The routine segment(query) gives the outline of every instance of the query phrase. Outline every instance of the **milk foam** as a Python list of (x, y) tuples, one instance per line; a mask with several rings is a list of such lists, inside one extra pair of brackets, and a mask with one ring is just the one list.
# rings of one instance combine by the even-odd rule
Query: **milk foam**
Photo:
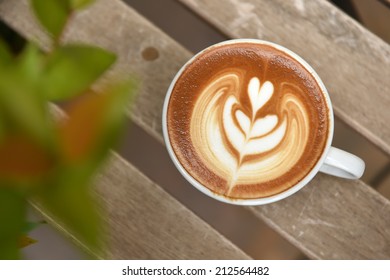
[[(269, 104), (274, 95), (274, 85), (272, 81), (262, 81), (257, 77), (252, 77), (247, 84), (244, 84), (244, 77), (237, 72), (223, 72), (214, 78), (200, 93), (193, 110), (190, 125), (190, 131), (191, 139), (196, 151), (200, 155), (209, 169), (222, 178), (227, 178), (229, 187), (226, 192), (227, 196), (237, 184), (251, 184), (265, 182), (279, 177), (291, 168), (300, 158), (304, 151), (309, 136), (309, 119), (306, 108), (299, 97), (291, 90), (284, 93), (273, 112), (261, 117), (257, 117), (265, 110), (270, 111)], [(245, 87), (250, 106), (245, 108), (241, 103), (240, 90)]]
[(318, 82), (311, 72), (291, 55), (272, 46), (248, 42), (237, 42), (230, 44), (214, 46), (200, 54), (183, 68), (175, 82), (170, 96), (166, 114), (168, 136), (175, 156), (186, 172), (200, 184), (216, 194), (235, 199), (248, 199), (273, 196), (290, 188), (305, 178), (317, 163), (323, 154), (330, 130), (330, 116), (326, 96)]

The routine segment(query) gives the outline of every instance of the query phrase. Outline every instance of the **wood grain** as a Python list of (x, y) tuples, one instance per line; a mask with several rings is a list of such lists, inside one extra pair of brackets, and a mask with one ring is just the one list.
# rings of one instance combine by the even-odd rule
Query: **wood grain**
[[(118, 55), (118, 61), (106, 78), (132, 75), (139, 80), (140, 88), (134, 105), (129, 112), (131, 119), (162, 143), (161, 124), (162, 103), (170, 82), (177, 71), (192, 54), (169, 37), (162, 34), (162, 32), (121, 1), (117, 0), (99, 0), (87, 9), (76, 15), (67, 27), (68, 32), (64, 35), (64, 41), (90, 43), (112, 51)], [(50, 49), (50, 41), (48, 35), (44, 33), (30, 11), (27, 0), (4, 0), (0, 5), (0, 17), (22, 35), (29, 39), (34, 40), (44, 49)], [(143, 52), (152, 46), (158, 53), (158, 58), (151, 61), (144, 58)]]
[(189, 7), (210, 22), (224, 33), (233, 38), (256, 38), (268, 40), (281, 44), (297, 53), (312, 65), (324, 82), (330, 94), (334, 107), (335, 114), (383, 150), (390, 156), (390, 115), (387, 110), (390, 106), (390, 46), (325, 0), (310, 1), (300, 0), (289, 1), (279, 0), (271, 1), (267, 0), (247, 1), (230, 0), (216, 1), (198, 0), (178, 0)]
[[(336, 114), (387, 153), (390, 154), (390, 115), (388, 111), (390, 104), (390, 46), (364, 28), (326, 1), (284, 1), (280, 0), (272, 1), (263, 0), (251, 1), (206, 1), (179, 0), (232, 38), (257, 38), (273, 41), (287, 47), (300, 55), (312, 65), (322, 78), (330, 93)], [(297, 194), (283, 201), (265, 206), (250, 209), (312, 258), (325, 259), (390, 259), (390, 203), (361, 181), (350, 181), (319, 174), (309, 185)]]
[[(118, 154), (113, 153), (112, 158), (106, 169), (99, 176), (97, 183), (97, 193), (107, 211), (106, 220), (109, 230), (109, 249), (106, 254), (96, 257), (115, 259), (248, 259), (249, 257), (224, 237), (158, 186), (147, 178), (133, 166), (125, 161)], [(158, 125), (153, 124), (152, 118), (159, 118), (161, 114), (160, 110), (163, 94), (157, 99), (152, 96), (160, 82), (171, 78), (166, 75), (157, 76), (154, 72), (160, 70), (164, 71), (164, 67), (173, 68), (167, 73), (174, 73), (179, 64), (178, 59), (166, 66), (160, 61), (159, 69), (155, 69), (146, 62), (140, 66), (141, 58), (137, 57), (144, 46), (155, 45), (152, 31), (149, 40), (139, 42), (140, 38), (133, 40), (131, 35), (124, 40), (120, 37), (121, 33), (117, 34), (118, 38), (112, 38), (101, 36), (99, 29), (89, 30), (89, 27), (93, 28), (110, 27), (109, 22), (87, 22), (92, 19), (98, 19), (105, 9), (112, 11), (111, 17), (103, 17), (107, 20), (114, 20), (122, 8), (130, 13), (121, 16), (129, 20), (120, 20), (116, 23), (133, 27), (138, 25), (131, 21), (138, 17), (119, 2), (111, 6), (112, 1), (101, 1), (92, 10), (92, 14), (87, 13), (77, 20), (69, 36), (70, 40), (97, 43), (114, 51), (121, 54), (119, 62), (114, 71), (119, 71), (128, 63), (135, 67), (139, 76), (146, 76), (145, 71), (152, 75), (157, 82), (151, 86), (145, 85), (138, 100), (139, 104), (145, 103), (148, 98), (154, 101), (148, 106), (142, 105), (139, 111), (134, 108), (135, 119), (150, 120), (146, 125), (149, 130), (161, 137)], [(33, 20), (27, 6), (27, 1), (5, 1), (0, 4), (0, 15), (23, 34), (37, 39), (43, 48), (49, 48), (49, 38), (40, 30)], [(44, 213), (48, 220), (86, 250), (89, 250), (48, 213)], [(175, 58), (174, 52), (159, 45), (159, 50), (163, 53), (168, 52), (163, 56)], [(91, 40), (76, 39), (84, 37), (83, 33), (93, 35)], [(53, 113), (58, 116), (62, 114), (57, 108), (53, 106)], [(77, 29), (78, 25), (85, 25), (86, 29)], [(184, 49), (178, 47), (177, 52), (185, 53)], [(141, 29), (134, 28), (134, 32), (145, 32)], [(134, 49), (127, 48), (125, 44), (130, 44)], [(124, 45), (116, 44), (120, 39)], [(133, 72), (134, 68), (129, 68), (127, 72)], [(148, 79), (143, 79), (143, 83), (148, 83)], [(164, 45), (166, 42), (158, 41)]]
[(107, 244), (105, 252), (93, 252), (58, 220), (51, 214), (43, 210), (40, 204), (33, 202), (33, 206), (40, 211), (47, 221), (93, 257), (99, 259), (250, 259), (247, 255), (201, 219), (172, 197), (160, 187), (149, 179), (133, 166), (115, 153), (112, 153), (111, 159), (104, 170), (96, 178), (95, 193), (101, 207), (103, 221), (107, 229)]
[(390, 259), (390, 202), (362, 182), (341, 179), (323, 174), (318, 174), (313, 181), (296, 194), (282, 201), (270, 205), (253, 207), (251, 209), (254, 213), (312, 258), (317, 259)]
[(107, 257), (113, 259), (245, 259), (250, 258), (193, 213), (158, 186), (145, 177), (141, 172), (118, 156), (114, 155), (107, 169), (99, 176), (98, 185), (99, 196), (108, 210), (108, 221), (110, 232), (110, 251)]
[[(319, 174), (310, 185), (289, 199), (267, 206), (250, 208), (255, 214), (264, 219), (283, 235), (313, 258), (390, 258), (389, 245), (390, 211), (389, 202), (360, 181), (346, 181)], [(120, 59), (115, 71), (119, 68), (127, 73), (135, 72), (144, 81), (137, 105), (131, 117), (156, 138), (161, 140), (161, 104), (170, 80), (180, 66), (191, 55), (148, 22), (118, 0), (100, 0), (90, 9), (75, 19), (67, 40), (77, 40), (101, 44), (117, 52)], [(287, 35), (280, 26), (268, 31), (260, 28), (257, 35), (250, 27), (263, 24), (255, 14), (247, 19), (226, 2), (226, 7), (218, 10), (217, 14), (233, 15), (243, 21), (235, 23), (237, 31), (247, 30), (247, 37), (261, 37), (263, 33), (268, 35), (263, 37), (282, 43), (289, 37), (300, 39), (312, 36), (325, 42), (318, 41), (314, 45), (319, 48), (337, 46), (342, 57), (329, 49), (321, 53), (324, 57), (330, 52), (328, 59), (321, 58), (316, 63), (313, 54), (306, 59), (322, 72), (333, 77), (329, 69), (329, 61), (333, 64), (335, 72), (344, 75), (337, 78), (332, 86), (339, 93), (333, 93), (335, 104), (339, 104), (339, 111), (343, 110), (358, 120), (356, 125), (368, 135), (374, 133), (373, 139), (382, 139), (379, 145), (386, 150), (387, 141), (383, 140), (389, 133), (383, 122), (389, 118), (383, 115), (383, 107), (389, 100), (384, 91), (378, 95), (379, 103), (366, 96), (367, 93), (356, 92), (356, 96), (360, 98), (364, 95), (360, 108), (355, 99), (350, 102), (351, 96), (350, 90), (346, 96), (340, 94), (351, 86), (356, 89), (370, 89), (367, 81), (374, 79), (384, 83), (384, 89), (388, 88), (383, 76), (389, 69), (375, 69), (371, 66), (363, 67), (365, 62), (378, 62), (382, 67), (389, 59), (387, 47), (382, 48), (383, 43), (375, 44), (379, 39), (368, 33), (373, 43), (368, 43), (354, 33), (355, 22), (338, 23), (338, 11), (326, 9), (319, 15), (325, 22), (329, 17), (334, 20), (334, 28), (346, 36), (358, 36), (350, 41), (350, 53), (346, 52), (342, 36), (327, 38), (332, 35), (326, 28), (320, 32), (311, 22), (316, 20), (308, 17), (311, 5), (305, 7), (306, 15), (304, 19), (293, 20), (300, 12), (289, 11), (290, 4), (274, 1), (280, 4), (269, 4), (269, 9), (263, 9), (265, 18), (273, 16), (277, 20), (279, 13), (286, 13), (285, 17), (293, 27), (306, 35)], [(0, 6), (0, 15), (12, 26), (25, 36), (38, 39), (44, 47), (48, 45), (45, 37), (34, 24), (24, 1), (5, 0)], [(160, 57), (151, 63), (143, 60), (138, 52), (151, 42), (159, 49)], [(361, 109), (366, 102), (368, 107), (377, 106), (374, 111), (369, 113), (366, 109), (355, 113), (351, 108)], [(241, 9), (249, 9), (254, 13), (261, 11), (253, 8), (255, 4), (248, 3)], [(360, 58), (356, 65), (352, 64), (338, 63), (352, 57), (355, 61)], [(296, 41), (287, 46), (298, 52)], [(204, 1), (191, 1), (192, 5), (206, 5)], [(118, 180), (125, 180), (124, 173), (118, 171)], [(203, 11), (213, 8), (214, 1), (209, 1), (210, 7), (204, 6)], [(372, 87), (372, 92), (379, 93), (375, 83)], [(116, 193), (108, 191), (106, 195), (116, 197)], [(350, 75), (356, 75), (363, 80), (354, 80)], [(366, 114), (367, 120), (361, 121), (361, 114)], [(358, 71), (362, 71), (366, 76), (362, 79)], [(351, 47), (360, 45), (360, 39), (363, 45), (356, 49)], [(369, 49), (373, 52), (372, 57), (368, 58)], [(305, 24), (306, 28), (302, 29), (298, 24)], [(312, 51), (313, 47), (308, 45), (307, 50)], [(364, 35), (368, 32), (359, 27)], [(351, 123), (351, 118), (344, 117)], [(235, 22), (231, 17), (229, 22)], [(352, 29), (349, 35), (349, 25)], [(127, 203), (118, 198), (121, 203)], [(120, 223), (123, 218), (117, 218)], [(385, 129), (380, 133), (379, 128)], [(355, 74), (344, 73), (350, 71)]]

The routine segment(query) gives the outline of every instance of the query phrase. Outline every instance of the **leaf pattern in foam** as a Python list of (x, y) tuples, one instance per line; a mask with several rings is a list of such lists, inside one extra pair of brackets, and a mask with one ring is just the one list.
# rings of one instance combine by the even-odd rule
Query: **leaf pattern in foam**
[[(239, 104), (235, 96), (229, 96), (226, 101), (223, 112), (223, 126), (230, 142), (236, 150), (240, 153), (242, 157), (249, 154), (256, 154), (271, 150), (277, 146), (282, 140), (286, 131), (286, 122), (285, 118), (280, 124), (277, 115), (268, 115), (259, 119), (254, 119), (257, 113), (272, 97), (274, 90), (273, 84), (267, 80), (262, 86), (259, 79), (255, 77), (250, 80), (248, 87), (248, 93), (252, 108), (252, 118), (249, 118), (242, 110), (237, 109), (233, 115), (233, 109), (234, 105)], [(279, 124), (278, 128), (274, 128)]]
[(267, 81), (260, 87), (260, 81), (257, 77), (253, 77), (250, 81), (248, 85), (248, 92), (249, 98), (251, 102), (252, 108), (252, 120), (254, 120), (254, 118), (259, 109), (260, 109), (269, 101), (273, 94), (274, 90), (273, 84), (271, 82)]

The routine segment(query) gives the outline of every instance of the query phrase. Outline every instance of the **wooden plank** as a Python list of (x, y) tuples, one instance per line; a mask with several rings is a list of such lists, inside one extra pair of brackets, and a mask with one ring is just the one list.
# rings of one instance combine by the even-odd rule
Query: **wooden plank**
[[(108, 240), (107, 251), (94, 256), (101, 259), (250, 259), (247, 255), (179, 202), (172, 197), (160, 187), (149, 179), (133, 166), (118, 155), (112, 152), (112, 157), (106, 167), (96, 180), (96, 193), (104, 212), (102, 216), (107, 227)], [(87, 252), (93, 253), (54, 217), (44, 211), (40, 205), (32, 203), (34, 207), (44, 215), (46, 220), (71, 239)]]
[[(108, 78), (119, 75), (133, 75), (140, 80), (140, 88), (135, 105), (129, 112), (131, 119), (162, 143), (161, 124), (161, 117), (163, 100), (168, 86), (174, 75), (191, 55), (189, 52), (169, 37), (162, 34), (159, 30), (120, 0), (98, 0), (95, 4), (76, 16), (68, 26), (68, 31), (63, 38), (65, 42), (81, 42), (94, 44), (113, 51), (118, 55), (118, 62), (109, 74)], [(50, 45), (49, 37), (43, 32), (32, 15), (27, 0), (4, 0), (0, 5), (0, 17), (22, 35), (37, 42), (44, 49), (48, 49)], [(142, 54), (151, 47), (158, 51), (158, 56), (154, 61)]]
[[(117, 0), (101, 0), (92, 8), (75, 20), (72, 31), (67, 40), (77, 39), (109, 46), (119, 52), (121, 69), (125, 71), (138, 73), (144, 81), (148, 81), (147, 90), (142, 89), (139, 98), (144, 101), (138, 104), (140, 108), (131, 115), (134, 119), (161, 141), (161, 104), (170, 80), (174, 75), (180, 64), (186, 60), (190, 54), (145, 20)], [(354, 248), (358, 248), (362, 258), (390, 258), (390, 253), (387, 248), (389, 243), (387, 229), (390, 228), (388, 219), (379, 219), (379, 223), (370, 223), (366, 220), (354, 219), (355, 223), (350, 222), (350, 216), (345, 214), (346, 200), (344, 196), (335, 196), (330, 206), (337, 213), (344, 213), (340, 216), (325, 215), (323, 207), (310, 207), (314, 212), (301, 211), (296, 205), (303, 205), (307, 202), (306, 193), (313, 188), (308, 187), (287, 200), (269, 206), (250, 208), (258, 215), (263, 217), (277, 229), (282, 234), (287, 237), (314, 258), (329, 258), (340, 256), (347, 258), (354, 258), (358, 255), (352, 254)], [(315, 179), (311, 185), (316, 187), (316, 196), (320, 201), (315, 200), (320, 206), (324, 197), (331, 197), (336, 193), (345, 194), (344, 187), (348, 188), (353, 197), (359, 197), (361, 205), (352, 202), (348, 207), (352, 213), (359, 213), (363, 218), (372, 217), (390, 217), (389, 202), (361, 182), (357, 181), (344, 181), (323, 175)], [(38, 38), (44, 46), (44, 37), (33, 24), (26, 8), (25, 1), (17, 1), (7, 0), (0, 4), (0, 15), (12, 26), (27, 37)], [(152, 63), (143, 60), (138, 57), (132, 65), (127, 55), (141, 49), (136, 44), (144, 44), (141, 38), (133, 44), (124, 37), (134, 38), (143, 34), (152, 34), (154, 42), (161, 42), (165, 51), (160, 53), (160, 57)], [(299, 236), (301, 231), (293, 231), (294, 219), (290, 222), (287, 218), (276, 219), (275, 215), (283, 216), (284, 210), (283, 205), (291, 205), (291, 215), (295, 215), (301, 219), (310, 218), (309, 214), (313, 213), (317, 225), (306, 225), (313, 233)], [(361, 229), (367, 222), (370, 226), (369, 233), (376, 232), (384, 234), (385, 238), (365, 239), (360, 243)], [(346, 225), (345, 231), (339, 228), (332, 228), (327, 233), (324, 240), (319, 240), (323, 231), (319, 225), (323, 223)], [(321, 248), (310, 245), (318, 242), (326, 242), (326, 250), (321, 255)], [(266, 207), (276, 207), (274, 213), (267, 211), (258, 213), (256, 209), (274, 209)], [(341, 247), (339, 240), (347, 240), (349, 237), (349, 243), (342, 244), (348, 248)], [(103, 11), (110, 11), (109, 15), (102, 17)], [(144, 40), (150, 40), (149, 36), (143, 35)], [(371, 248), (380, 248), (377, 253)], [(116, 35), (110, 35), (112, 31)], [(155, 108), (158, 112), (150, 109)], [(125, 47), (120, 45), (126, 43)], [(130, 22), (134, 24), (124, 24)], [(286, 204), (290, 200), (294, 201)]]
[(353, 181), (341, 179), (319, 173), (311, 183), (295, 195), (284, 200), (270, 205), (251, 207), (251, 211), (280, 233), (309, 256), (316, 259), (390, 259), (390, 204), (388, 200), (360, 181)]
[(191, 0), (178, 0), (192, 9), (214, 25), (224, 33), (233, 38), (258, 38), (272, 41), (285, 46), (300, 55), (312, 65), (324, 82), (330, 94), (334, 107), (335, 114), (383, 150), (390, 155), (390, 115), (388, 111), (390, 104), (390, 46), (367, 30), (327, 1), (305, 1), (301, 0), (289, 1), (280, 0), (270, 1), (265, 0), (249, 1), (227, 0), (223, 1)]
[[(247, 255), (172, 197), (156, 184), (152, 182), (133, 166), (125, 161), (118, 154), (113, 153), (112, 158), (106, 169), (99, 176), (97, 183), (97, 191), (100, 199), (108, 210), (107, 221), (109, 228), (109, 252), (100, 258), (125, 259), (249, 259)], [(130, 36), (125, 38), (122, 45), (116, 43), (125, 32), (113, 35), (115, 39), (109, 36), (101, 38), (100, 27), (109, 28), (110, 24), (106, 22), (90, 22), (86, 24), (89, 20), (101, 18), (110, 21), (116, 20), (120, 24), (133, 27), (138, 15), (129, 10), (118, 1), (111, 6), (112, 1), (100, 1), (90, 13), (86, 13), (76, 20), (68, 35), (70, 40), (95, 43), (121, 54), (119, 62), (111, 75), (115, 75), (125, 67), (128, 72), (134, 72), (133, 68), (126, 68), (127, 63), (134, 63), (138, 75), (151, 77), (142, 80), (145, 84), (138, 100), (138, 105), (146, 102), (148, 98), (154, 101), (150, 106), (142, 106), (138, 112), (135, 107), (134, 118), (141, 120), (147, 119), (146, 128), (160, 139), (159, 126), (153, 123), (153, 119), (159, 119), (161, 115), (159, 102), (162, 104), (163, 94), (159, 99), (151, 97), (162, 80), (167, 83), (170, 78), (165, 75), (157, 76), (154, 67), (146, 62), (141, 63), (140, 52), (147, 46), (158, 45), (153, 36), (153, 32), (159, 32), (154, 28), (145, 30), (134, 28), (134, 32), (142, 33), (147, 31), (151, 38), (141, 41)], [(26, 1), (5, 1), (0, 3), (0, 16), (23, 34), (38, 39), (41, 46), (45, 48), (49, 46), (49, 39), (36, 25), (29, 11)], [(176, 72), (181, 63), (172, 61), (166, 67), (164, 61), (160, 61), (159, 70), (163, 72), (165, 67), (169, 69), (168, 73)], [(46, 217), (57, 227), (81, 246), (84, 246), (46, 212)], [(170, 56), (174, 60), (176, 56), (172, 50), (164, 48), (165, 41), (159, 41), (160, 51), (166, 58)], [(82, 40), (84, 32), (94, 34), (90, 40)], [(111, 17), (99, 17), (107, 9), (112, 11)], [(151, 87), (146, 84), (154, 79), (159, 80)], [(178, 47), (177, 52), (187, 53), (184, 49)], [(85, 25), (86, 29), (76, 29), (80, 25)], [(54, 106), (54, 114), (61, 114)], [(124, 17), (121, 22), (117, 17)], [(97, 28), (92, 31), (91, 27)]]
[(112, 259), (245, 259), (249, 257), (194, 214), (157, 185), (149, 180), (138, 170), (117, 155), (114, 155), (108, 167), (98, 180), (98, 189), (100, 197), (108, 209), (108, 218), (110, 233), (110, 252), (108, 257)]
[[(388, 111), (390, 104), (390, 46), (365, 29), (326, 1), (264, 1), (224, 1), (221, 9), (222, 2), (201, 0), (197, 1), (185, 0), (178, 0), (192, 9), (230, 37), (236, 38), (243, 37), (266, 39), (284, 45), (304, 57), (318, 72), (327, 86), (333, 102), (336, 114), (387, 153), (390, 154), (390, 115)], [(304, 189), (292, 197), (271, 205), (260, 207), (252, 207), (251, 210), (312, 258), (327, 259), (390, 259), (390, 202), (371, 189), (361, 181), (349, 181), (320, 174)]]

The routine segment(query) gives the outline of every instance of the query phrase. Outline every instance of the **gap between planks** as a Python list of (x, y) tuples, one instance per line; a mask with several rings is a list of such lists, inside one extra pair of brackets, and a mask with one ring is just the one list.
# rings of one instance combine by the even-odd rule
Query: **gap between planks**
[[(390, 258), (390, 222), (387, 218), (390, 213), (390, 203), (361, 181), (347, 181), (320, 174), (304, 189), (297, 194), (283, 201), (266, 206), (251, 208), (257, 216), (261, 217), (288, 239), (313, 258), (329, 259), (340, 258)], [(138, 73), (143, 83), (135, 108), (130, 114), (133, 120), (161, 142), (161, 110), (166, 88), (181, 65), (190, 57), (191, 54), (119, 0), (100, 0), (95, 5), (75, 19), (67, 36), (67, 41), (80, 41), (98, 44), (119, 54), (119, 63), (112, 72), (123, 71), (130, 73)], [(22, 1), (16, 2), (8, 0), (1, 3), (0, 12), (5, 21), (25, 36), (37, 38), (41, 45), (45, 46), (45, 37), (33, 23)], [(152, 63), (143, 61), (140, 54), (146, 46), (155, 46), (159, 51), (160, 57)]]
[[(132, 165), (113, 152), (111, 160), (105, 169), (99, 174), (97, 182), (97, 195), (107, 213), (104, 217), (109, 229), (109, 243), (108, 252), (100, 253), (94, 257), (100, 258), (123, 259), (250, 259), (247, 255), (201, 219), (172, 197), (159, 186), (151, 181)], [(6, 22), (11, 19), (10, 25), (26, 36), (26, 31), (37, 40), (43, 49), (48, 49), (49, 40), (32, 19), (26, 1), (5, 1), (0, 3), (0, 15)], [(49, 213), (43, 212), (44, 216), (58, 229), (69, 237), (77, 244), (85, 250), (90, 253), (89, 249)], [(33, 202), (33, 207), (42, 212), (40, 205)], [(55, 106), (52, 111), (57, 115), (62, 115)], [(14, 25), (17, 21), (23, 26)], [(27, 31), (23, 27), (32, 28)]]
[(271, 1), (263, 0), (251, 1), (225, 0), (221, 9), (220, 2), (203, 0), (175, 0), (183, 4), (209, 22), (220, 31), (232, 38), (255, 38), (273, 41), (286, 47), (300, 55), (313, 66), (327, 87), (333, 103), (335, 114), (390, 156), (390, 115), (388, 111), (390, 103), (390, 45), (363, 27), (354, 20), (327, 1), (289, 1), (279, 0)]

